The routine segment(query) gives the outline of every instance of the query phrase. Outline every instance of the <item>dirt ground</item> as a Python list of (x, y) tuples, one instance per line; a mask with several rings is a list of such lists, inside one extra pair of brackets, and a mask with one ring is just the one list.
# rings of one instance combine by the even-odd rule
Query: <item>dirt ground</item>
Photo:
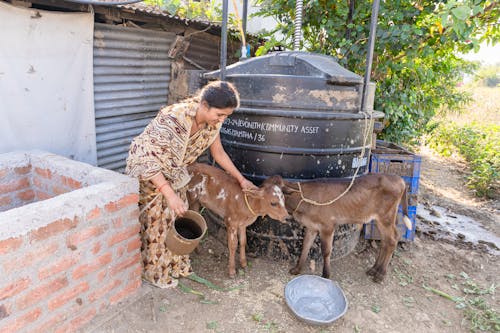
[[(467, 309), (461, 308), (463, 302), (451, 300), (437, 293), (442, 292), (453, 297), (484, 300), (486, 308), (495, 311), (498, 319), (499, 300), (491, 286), (500, 284), (499, 245), (495, 241), (500, 236), (499, 201), (483, 201), (476, 199), (464, 186), (464, 166), (458, 162), (440, 159), (422, 149), (422, 164), (419, 201), (421, 205), (417, 213), (417, 236), (414, 242), (400, 243), (392, 259), (386, 279), (380, 284), (373, 283), (364, 272), (373, 264), (379, 242), (361, 240), (352, 254), (334, 261), (332, 278), (343, 289), (348, 301), (348, 309), (345, 315), (330, 325), (318, 326), (307, 324), (297, 319), (289, 310), (284, 299), (284, 286), (294, 277), (287, 272), (294, 263), (275, 261), (263, 258), (250, 258), (250, 266), (233, 280), (227, 277), (227, 250), (224, 244), (210, 236), (201, 243), (199, 254), (192, 254), (192, 266), (195, 274), (226, 290), (218, 290), (186, 278), (179, 280), (184, 288), (158, 289), (144, 283), (139, 295), (123, 304), (118, 304), (96, 318), (84, 328), (83, 332), (245, 332), (454, 332), (471, 332), (471, 321), (466, 318)], [(492, 236), (493, 240), (483, 241), (480, 233), (478, 242), (472, 242), (462, 233), (450, 233), (442, 230), (439, 218), (445, 215), (455, 218), (454, 213), (470, 217), (484, 227), (483, 233)], [(420, 211), (428, 210), (436, 219), (424, 218)], [(320, 267), (309, 267), (309, 273), (320, 275)], [(438, 212), (434, 209), (434, 205), (444, 208)]]

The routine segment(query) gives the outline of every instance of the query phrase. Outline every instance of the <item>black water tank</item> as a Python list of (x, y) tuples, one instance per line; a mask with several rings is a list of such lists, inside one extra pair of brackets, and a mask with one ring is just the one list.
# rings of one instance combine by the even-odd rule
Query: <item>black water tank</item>
[[(362, 161), (358, 158), (363, 147), (369, 149), (370, 138), (364, 143), (363, 130), (368, 122), (370, 134), (372, 124), (364, 119), (371, 116), (365, 112), (360, 114), (363, 78), (341, 67), (332, 57), (322, 55), (300, 52), (281, 52), (250, 59), (227, 67), (226, 80), (234, 83), (241, 94), (241, 106), (226, 121), (221, 130), (221, 140), (226, 150), (243, 174), (253, 180), (260, 180), (274, 174), (279, 174), (288, 179), (308, 179), (324, 177), (352, 177), (357, 164), (361, 164), (360, 174), (365, 171), (367, 163), (367, 154)], [(219, 71), (204, 74), (206, 78), (215, 79), (219, 77)], [(381, 117), (382, 113), (375, 113), (375, 117)]]
[[(289, 180), (298, 180), (320, 178), (352, 177), (359, 165), (359, 175), (366, 171), (374, 118), (382, 118), (384, 113), (373, 111), (371, 103), (368, 112), (360, 112), (363, 82), (361, 77), (340, 66), (333, 57), (303, 52), (279, 52), (233, 64), (226, 69), (226, 80), (234, 83), (240, 93), (241, 105), (225, 122), (221, 130), (221, 142), (237, 168), (248, 178), (257, 183), (269, 176), (278, 174)], [(294, 259), (300, 254), (302, 230), (296, 223), (287, 226), (265, 217), (248, 228), (248, 245), (251, 252), (276, 258)], [(338, 228), (334, 242), (333, 258), (346, 255), (354, 248), (360, 231), (354, 226), (348, 225)], [(220, 71), (204, 74), (207, 79), (219, 79)], [(312, 251), (314, 258), (319, 256), (318, 243)], [(364, 158), (359, 157), (364, 148)], [(209, 220), (215, 218), (209, 213)]]

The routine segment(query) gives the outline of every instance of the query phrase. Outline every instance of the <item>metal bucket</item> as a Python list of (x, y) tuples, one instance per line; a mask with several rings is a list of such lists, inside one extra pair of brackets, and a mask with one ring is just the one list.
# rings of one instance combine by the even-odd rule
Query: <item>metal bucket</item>
[(191, 253), (196, 248), (207, 229), (207, 225), (205, 219), (198, 213), (189, 209), (182, 217), (178, 217), (174, 222), (171, 228), (168, 229), (166, 237), (166, 247), (173, 253), (177, 255), (185, 255)]

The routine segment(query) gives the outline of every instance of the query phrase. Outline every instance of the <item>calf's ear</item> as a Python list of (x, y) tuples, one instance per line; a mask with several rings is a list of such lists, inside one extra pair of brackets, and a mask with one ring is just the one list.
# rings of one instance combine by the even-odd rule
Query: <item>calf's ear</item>
[(260, 188), (256, 189), (247, 189), (243, 190), (244, 193), (250, 197), (262, 197), (264, 194), (264, 189)]
[(281, 189), (284, 185), (284, 182), (282, 177), (278, 175), (274, 175), (269, 177), (264, 181), (264, 183), (269, 184), (271, 184), (279, 186)]

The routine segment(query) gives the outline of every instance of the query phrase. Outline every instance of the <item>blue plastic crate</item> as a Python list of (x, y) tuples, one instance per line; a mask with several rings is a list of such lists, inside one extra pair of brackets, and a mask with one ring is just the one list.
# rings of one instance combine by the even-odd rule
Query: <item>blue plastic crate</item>
[[(396, 227), (400, 236), (399, 241), (413, 241), (415, 236), (416, 222), (416, 218), (417, 206), (408, 206), (408, 216), (412, 224), (412, 229), (409, 231), (403, 221), (402, 206), (400, 205), (398, 210), (397, 223)], [(364, 238), (369, 239), (380, 240), (381, 236), (379, 231), (374, 221), (370, 221), (372, 222), (365, 224), (363, 228), (364, 232)]]
[(418, 194), (420, 171), (421, 157), (412, 153), (403, 150), (402, 152), (397, 154), (391, 153), (385, 153), (373, 152), (371, 156), (370, 165), (370, 172), (376, 173), (391, 174), (401, 176), (405, 181), (408, 187), (409, 194)]

